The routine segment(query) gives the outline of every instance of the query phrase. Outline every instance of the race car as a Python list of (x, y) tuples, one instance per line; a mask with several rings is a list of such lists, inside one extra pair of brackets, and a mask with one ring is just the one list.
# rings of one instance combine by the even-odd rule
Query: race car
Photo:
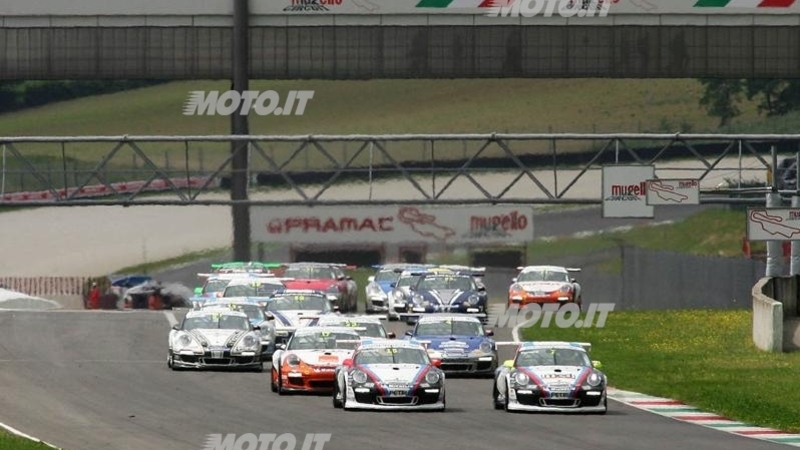
[(275, 324), (276, 345), (285, 344), (297, 329), (308, 326), (310, 321), (322, 315), (335, 313), (324, 293), (310, 290), (287, 290), (282, 293), (276, 295), (267, 303), (265, 308), (268, 317), (274, 318)]
[(391, 264), (372, 266), (377, 269), (375, 275), (368, 277), (368, 283), (365, 288), (365, 310), (367, 314), (376, 313), (389, 313), (389, 296), (401, 275), (405, 271), (423, 271), (434, 265), (426, 265), (402, 263), (396, 264)]
[(279, 263), (272, 263), (254, 262), (238, 262), (216, 263), (211, 265), (212, 271), (216, 273), (273, 273), (283, 267), (283, 264)]
[(224, 299), (232, 297), (251, 297), (268, 298), (287, 289), (285, 285), (286, 279), (272, 276), (253, 276), (245, 275), (245, 276), (232, 279), (222, 292), (221, 301), (225, 301)]
[[(190, 300), (195, 309), (202, 307), (205, 303), (212, 302), (224, 297), (239, 297), (248, 296), (253, 297), (261, 295), (268, 296), (275, 291), (286, 289), (282, 282), (286, 279), (276, 277), (270, 273), (248, 273), (232, 272), (218, 274), (210, 273), (197, 275), (201, 278), (207, 278), (203, 286), (195, 289), (195, 296)], [(225, 293), (229, 285), (237, 287)]]
[(333, 404), (334, 408), (353, 409), (394, 410), (433, 410), (446, 411), (445, 373), (438, 368), (439, 362), (430, 358), (423, 346), (406, 341), (398, 340), (363, 341), (351, 358), (336, 368), (333, 395)]
[(407, 305), (412, 296), (412, 290), (422, 276), (426, 272), (413, 270), (409, 271), (406, 270), (401, 273), (397, 281), (390, 285), (392, 289), (388, 295), (388, 300), (389, 304), (386, 318), (390, 321), (399, 320), (401, 313), (406, 313), (408, 308)]
[(396, 339), (395, 333), (386, 331), (380, 319), (374, 316), (365, 315), (359, 316), (327, 315), (311, 320), (308, 326), (335, 326), (350, 327), (359, 330), (359, 334), (362, 338), (385, 339)]
[(421, 274), (416, 283), (410, 289), (410, 294), (406, 300), (406, 312), (399, 314), (401, 320), (405, 320), (412, 325), (416, 319), (425, 314), (445, 312), (471, 314), (484, 320), (487, 318), (486, 310), (487, 310), (488, 297), (485, 286), (478, 284), (471, 275), (458, 275), (451, 273), (437, 273), (429, 271)]
[(261, 340), (261, 351), (263, 360), (267, 360), (274, 354), (275, 348), (275, 334), (274, 317), (269, 317), (262, 306), (257, 303), (250, 302), (246, 299), (241, 299), (231, 298), (228, 302), (222, 303), (208, 303), (201, 308), (205, 311), (210, 311), (224, 309), (242, 312), (246, 314), (252, 325), (258, 329)]
[(537, 266), (518, 267), (519, 273), (517, 277), (512, 279), (508, 294), (508, 307), (521, 307), (531, 303), (543, 304), (548, 303), (555, 303), (559, 304), (574, 303), (580, 308), (582, 306), (581, 287), (579, 283), (570, 276), (570, 272), (579, 272), (581, 269), (556, 266), (550, 266), (541, 265)]
[(284, 283), (288, 289), (314, 290), (324, 292), (333, 305), (338, 307), (342, 313), (357, 311), (357, 304), (358, 288), (356, 282), (343, 271), (349, 266), (339, 264), (317, 263), (304, 262), (287, 264), (281, 276), (293, 279)]
[(272, 357), (271, 384), (271, 390), (281, 395), (290, 392), (306, 392), (329, 393), (333, 389), (335, 369), (342, 364), (345, 359), (350, 358), (354, 350), (360, 342), (360, 337), (356, 329), (345, 327), (307, 327), (296, 331), (286, 345), (281, 345)]
[(501, 345), (517, 345), (517, 350), (513, 360), (506, 361), (496, 372), (492, 397), (495, 408), (510, 411), (552, 411), (584, 413), (589, 412), (604, 414), (607, 412), (607, 376), (598, 369), (602, 368), (600, 361), (592, 361), (588, 353), (591, 347), (590, 343), (558, 342), (541, 342), (497, 343)]
[(413, 330), (406, 332), (405, 339), (425, 346), (431, 358), (441, 360), (441, 369), (449, 374), (456, 374), (493, 376), (498, 366), (498, 358), (497, 347), (491, 337), (494, 333), (490, 330), (485, 330), (479, 319), (473, 316), (467, 315), (436, 314), (420, 318)]
[(169, 333), (168, 342), (168, 367), (174, 370), (189, 368), (236, 368), (251, 369), (259, 372), (263, 370), (263, 361), (261, 351), (261, 340), (259, 327), (254, 327), (243, 312), (224, 310), (212, 311), (188, 311), (181, 324), (175, 325)]

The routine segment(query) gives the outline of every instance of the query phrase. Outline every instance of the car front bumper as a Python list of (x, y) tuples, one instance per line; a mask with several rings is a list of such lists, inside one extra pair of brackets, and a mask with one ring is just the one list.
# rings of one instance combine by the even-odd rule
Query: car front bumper
[(378, 313), (389, 312), (389, 304), (388, 297), (384, 296), (369, 296), (366, 306), (366, 313)]
[(509, 396), (508, 409), (518, 411), (556, 412), (573, 413), (606, 412), (606, 389), (581, 390), (568, 398), (560, 399), (551, 399), (541, 395), (541, 393), (534, 390), (524, 389), (510, 389)]
[(218, 353), (207, 351), (201, 355), (191, 352), (173, 353), (173, 366), (179, 368), (195, 368), (199, 369), (206, 368), (252, 368), (261, 366), (263, 359), (261, 354), (257, 352), (242, 352), (241, 354), (231, 355), (230, 351), (222, 351)]
[(335, 379), (335, 372), (333, 367), (329, 370), (321, 371), (315, 371), (309, 374), (305, 374), (299, 371), (295, 372), (281, 373), (283, 391), (296, 392), (323, 393), (329, 393), (333, 391)]
[(494, 374), (498, 363), (498, 359), (496, 355), (480, 356), (471, 357), (467, 356), (461, 357), (441, 357), (441, 364), (440, 369), (447, 374), (482, 375)]
[(384, 410), (392, 411), (409, 410), (443, 410), (445, 406), (445, 389), (441, 387), (418, 388), (397, 396), (385, 396), (383, 391), (379, 391), (375, 388), (357, 387), (347, 386), (347, 400), (345, 404), (345, 409)]

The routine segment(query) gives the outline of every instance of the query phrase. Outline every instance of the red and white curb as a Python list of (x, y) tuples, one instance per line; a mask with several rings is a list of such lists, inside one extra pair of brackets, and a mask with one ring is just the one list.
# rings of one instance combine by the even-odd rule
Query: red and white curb
[(699, 425), (737, 435), (796, 447), (800, 447), (800, 434), (796, 434), (773, 429), (755, 426), (731, 420), (713, 413), (705, 412), (684, 403), (670, 399), (650, 396), (633, 392), (620, 390), (609, 387), (608, 392), (609, 399), (646, 411), (684, 422)]

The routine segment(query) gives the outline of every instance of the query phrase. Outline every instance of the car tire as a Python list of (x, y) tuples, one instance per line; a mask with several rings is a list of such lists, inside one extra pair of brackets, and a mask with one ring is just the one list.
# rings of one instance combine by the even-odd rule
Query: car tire
[(442, 407), (438, 412), (446, 412), (446, 391), (445, 394), (443, 396), (442, 402), (443, 406)]
[(509, 407), (509, 389), (510, 388), (506, 387), (505, 392), (505, 396), (503, 404), (503, 408), (506, 412), (510, 412)]
[(277, 376), (277, 391), (278, 395), (283, 396), (287, 394), (284, 390), (282, 384), (282, 378), (281, 376), (280, 369), (278, 369)]
[(167, 364), (168, 368), (173, 369), (174, 369), (174, 357), (172, 353), (170, 352), (168, 355)]
[[(343, 408), (343, 401), (338, 399), (337, 400), (337, 395), (341, 394), (340, 393), (340, 390), (339, 385), (337, 380), (334, 385), (334, 389), (333, 393), (332, 398), (333, 407), (339, 409)], [(342, 396), (344, 395), (343, 393)]]
[(280, 377), (277, 371), (278, 370), (274, 368), (272, 369), (271, 370), (271, 391), (277, 393), (279, 389), (278, 384), (278, 380)]
[(500, 410), (504, 409), (503, 404), (499, 403), (498, 396), (499, 398), (499, 391), (497, 388), (496, 379), (493, 385), (493, 390), (492, 394), (493, 402), (493, 406), (495, 410)]

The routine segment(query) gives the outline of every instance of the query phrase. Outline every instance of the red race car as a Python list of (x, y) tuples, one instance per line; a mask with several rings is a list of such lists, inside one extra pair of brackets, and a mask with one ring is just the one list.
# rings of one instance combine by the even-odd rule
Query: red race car
[(340, 264), (318, 263), (301, 262), (288, 264), (282, 274), (286, 288), (292, 290), (312, 290), (324, 292), (333, 306), (338, 306), (340, 313), (357, 312), (357, 298), (358, 288), (356, 282), (343, 270), (356, 268)]

